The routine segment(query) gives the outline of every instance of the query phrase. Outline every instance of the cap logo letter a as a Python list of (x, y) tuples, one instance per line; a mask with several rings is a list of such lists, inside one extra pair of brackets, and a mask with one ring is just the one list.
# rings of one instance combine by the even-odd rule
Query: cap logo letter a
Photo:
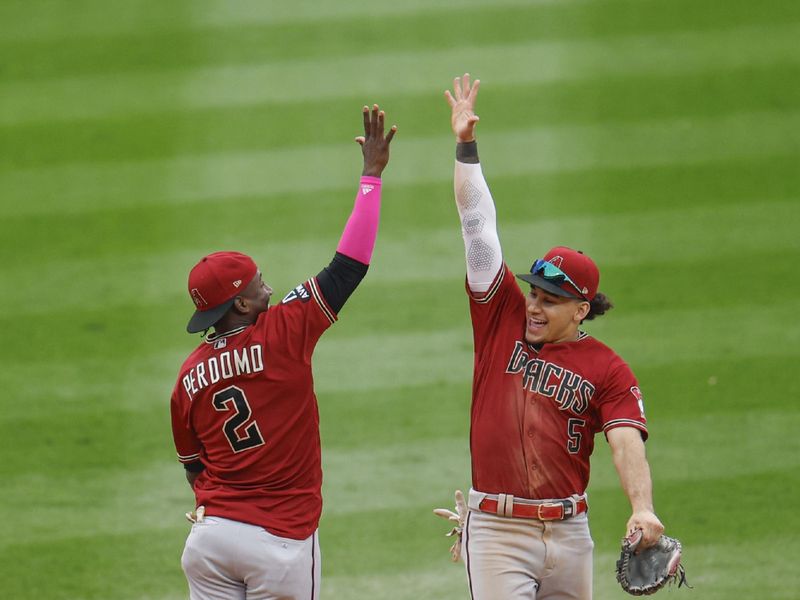
[(548, 261), (549, 262), (555, 266), (560, 269), (563, 261), (563, 257), (559, 256), (555, 256)]

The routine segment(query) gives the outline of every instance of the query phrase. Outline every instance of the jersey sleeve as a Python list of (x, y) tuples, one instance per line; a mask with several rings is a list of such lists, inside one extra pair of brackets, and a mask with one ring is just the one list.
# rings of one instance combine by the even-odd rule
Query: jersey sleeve
[(620, 358), (615, 356), (610, 367), (600, 400), (599, 409), (603, 432), (606, 433), (611, 429), (619, 427), (633, 427), (640, 430), (645, 441), (648, 436), (647, 424), (645, 415), (643, 397), (635, 377), (629, 366)]
[(276, 345), (276, 349), (285, 353), (294, 359), (309, 363), (316, 344), (321, 336), (338, 318), (336, 313), (328, 303), (322, 294), (316, 277), (312, 278), (297, 286), (283, 298), (280, 304), (270, 309), (272, 313), (266, 322), (274, 329), (268, 337)]
[(471, 291), (468, 281), (465, 286), (469, 301), (476, 354), (482, 352), (489, 337), (498, 330), (504, 319), (513, 318), (522, 328), (524, 321), (520, 315), (524, 315), (525, 298), (514, 276), (508, 266), (504, 263), (486, 293), (476, 293)]
[(187, 393), (183, 389), (181, 383), (182, 379), (180, 376), (171, 396), (171, 419), (174, 445), (175, 445), (179, 462), (185, 465), (198, 462), (201, 457), (202, 445), (196, 437), (190, 424), (189, 415), (190, 400)]

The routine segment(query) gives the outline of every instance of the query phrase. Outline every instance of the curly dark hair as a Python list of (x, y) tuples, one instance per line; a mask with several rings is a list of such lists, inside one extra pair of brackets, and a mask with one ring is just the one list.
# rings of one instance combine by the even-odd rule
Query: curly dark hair
[(596, 317), (600, 316), (604, 314), (614, 306), (611, 301), (605, 294), (598, 292), (590, 302), (590, 309), (584, 320), (592, 320)]

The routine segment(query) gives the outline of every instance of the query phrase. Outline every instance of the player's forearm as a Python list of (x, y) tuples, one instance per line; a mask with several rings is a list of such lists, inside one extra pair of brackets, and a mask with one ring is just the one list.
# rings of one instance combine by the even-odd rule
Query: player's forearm
[(478, 159), (477, 144), (473, 142), (457, 144), (454, 178), (454, 187), (457, 210), (460, 218), (465, 249), (468, 282), (471, 292), (486, 292), (494, 280), (502, 265), (502, 252), (497, 231), (495, 206)]
[(369, 265), (376, 240), (380, 216), (381, 196), (381, 178), (369, 176), (362, 176), (352, 212), (346, 224), (337, 248), (337, 252), (364, 264)]
[(205, 470), (205, 465), (200, 461), (198, 460), (191, 463), (188, 463), (184, 465), (185, 474), (187, 481), (192, 488), (195, 481), (202, 471)]
[(613, 460), (620, 479), (621, 485), (630, 502), (633, 512), (644, 511), (653, 511), (651, 472), (646, 457), (644, 444), (638, 431), (634, 429), (623, 432), (619, 430), (609, 430), (609, 443), (611, 444)]
[(185, 470), (185, 474), (188, 484), (189, 482), (190, 487), (193, 487), (195, 481), (199, 475), (200, 474), (196, 472), (192, 472), (187, 470), (186, 472)]
[(381, 179), (377, 177), (362, 175), (352, 212), (347, 222), (337, 247), (336, 255), (330, 264), (316, 276), (322, 294), (334, 312), (338, 313), (365, 275), (374, 249), (379, 223), (381, 199)]

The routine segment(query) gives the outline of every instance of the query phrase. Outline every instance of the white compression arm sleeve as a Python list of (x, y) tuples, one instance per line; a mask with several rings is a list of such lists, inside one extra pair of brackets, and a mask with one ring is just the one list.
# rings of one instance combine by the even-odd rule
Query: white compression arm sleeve
[(496, 210), (490, 191), (483, 176), (480, 163), (467, 163), (455, 161), (454, 185), (456, 204), (461, 221), (462, 233), (465, 246), (467, 273), (467, 279), (471, 292), (487, 292), (502, 266), (502, 253), (496, 223)]

